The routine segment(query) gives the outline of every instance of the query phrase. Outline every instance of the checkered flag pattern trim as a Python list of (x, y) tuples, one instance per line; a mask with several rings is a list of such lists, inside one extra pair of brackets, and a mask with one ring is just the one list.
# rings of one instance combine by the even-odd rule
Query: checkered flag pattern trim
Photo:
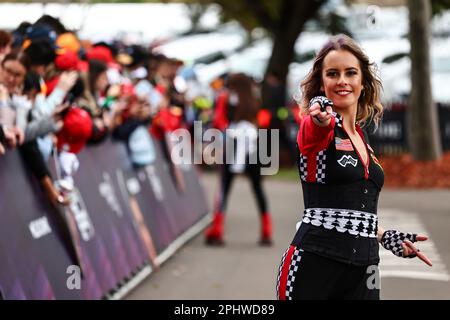
[[(325, 112), (327, 107), (329, 106), (333, 107), (333, 102), (324, 96), (316, 96), (310, 100), (309, 106), (310, 108), (313, 104), (318, 103), (320, 106), (320, 110), (321, 112)], [(322, 122), (317, 115), (314, 116), (318, 122)]]
[(403, 257), (403, 252), (402, 243), (406, 240), (413, 242), (413, 243), (417, 241), (417, 234), (409, 233), (404, 233), (397, 230), (388, 230), (384, 232), (381, 241), (381, 245), (386, 249), (390, 251), (395, 255), (399, 257)]
[(300, 171), (300, 177), (302, 181), (306, 181), (307, 175), (307, 157), (306, 157), (301, 154), (300, 155), (299, 169)]
[(278, 299), (280, 297), (279, 293), (280, 285), (280, 280), (282, 271), (285, 261), (287, 255), (289, 251), (290, 247), (288, 247), (286, 251), (284, 253), (282, 257), (278, 272), (276, 287), (276, 295)]
[(325, 160), (326, 162), (326, 157), (325, 150), (322, 150), (317, 153), (316, 159), (317, 163), (316, 180), (319, 183), (325, 183), (325, 177), (326, 165)]
[(335, 118), (335, 125), (339, 127), (342, 127), (342, 117), (338, 114), (335, 112), (333, 112), (333, 114)]
[(292, 255), (291, 263), (289, 268), (289, 272), (287, 277), (286, 290), (286, 300), (293, 300), (293, 292), (295, 280), (295, 277), (298, 270), (301, 259), (301, 253), (304, 251), (301, 249), (295, 249)]
[(376, 233), (378, 221), (377, 215), (368, 212), (340, 209), (314, 208), (309, 208), (304, 211), (302, 222), (311, 224), (315, 226), (320, 226), (330, 230), (334, 229), (342, 233), (348, 232), (351, 235), (372, 238), (376, 238), (377, 234)]
[(319, 103), (321, 111), (323, 112), (326, 111), (326, 107), (329, 106), (333, 107), (333, 103), (331, 100), (324, 96), (316, 96), (311, 99), (309, 104), (310, 108), (315, 102)]

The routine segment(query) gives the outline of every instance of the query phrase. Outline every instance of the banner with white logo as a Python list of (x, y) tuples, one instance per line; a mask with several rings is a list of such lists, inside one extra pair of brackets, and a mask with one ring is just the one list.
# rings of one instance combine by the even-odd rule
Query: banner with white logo
[(74, 176), (75, 188), (70, 195), (72, 201), (70, 206), (59, 210), (52, 208), (35, 178), (25, 168), (17, 151), (10, 151), (0, 159), (0, 266), (0, 293), (2, 299), (98, 299), (106, 297), (117, 290), (145, 266), (157, 266), (157, 256), (173, 243), (179, 236), (207, 214), (208, 210), (205, 198), (194, 167), (180, 169), (188, 189), (179, 190), (158, 142), (154, 143), (156, 156), (152, 163), (139, 167), (131, 162), (125, 143), (107, 141), (102, 144), (88, 147), (77, 156), (81, 166)]

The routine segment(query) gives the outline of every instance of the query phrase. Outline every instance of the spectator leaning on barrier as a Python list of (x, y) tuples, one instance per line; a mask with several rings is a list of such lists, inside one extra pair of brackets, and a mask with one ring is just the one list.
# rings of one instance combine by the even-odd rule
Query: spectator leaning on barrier
[(28, 78), (28, 87), (24, 92), (32, 107), (28, 115), (28, 122), (25, 134), (25, 143), (20, 149), (20, 153), (25, 163), (29, 167), (40, 183), (51, 203), (55, 206), (59, 204), (68, 204), (68, 200), (59, 193), (53, 183), (47, 164), (53, 148), (53, 141), (49, 133), (56, 132), (61, 125), (57, 125), (62, 113), (67, 106), (62, 104), (67, 94), (76, 81), (78, 76), (76, 72), (72, 71), (63, 72), (55, 78), (49, 89), (44, 79), (52, 75), (49, 68), (55, 61), (57, 48), (55, 44), (56, 34), (54, 30), (47, 25), (36, 23), (26, 28), (23, 34), (21, 47), (30, 62)]
[[(58, 130), (62, 124), (60, 120), (61, 114), (67, 106), (56, 107), (55, 111), (51, 117), (40, 117), (43, 119), (48, 119), (49, 124), (48, 129), (40, 128), (34, 131), (36, 137), (25, 142), (19, 149), (19, 151), (24, 163), (38, 180), (51, 204), (55, 207), (59, 205), (66, 205), (69, 203), (69, 199), (61, 194), (54, 186), (50, 171), (47, 165), (47, 162), (40, 150), (37, 139), (41, 136)], [(29, 71), (25, 79), (23, 93), (33, 106), (36, 96), (41, 91), (40, 77), (37, 73)], [(28, 121), (31, 122), (34, 117), (32, 108), (28, 114)]]
[(149, 54), (145, 62), (145, 67), (146, 75), (136, 80), (135, 89), (136, 93), (139, 97), (147, 99), (152, 109), (153, 114), (157, 112), (164, 106), (168, 104), (167, 98), (161, 93), (161, 91), (156, 89), (156, 82), (155, 77), (156, 71), (158, 64), (158, 58), (156, 56)]
[(172, 58), (165, 57), (159, 64), (155, 76), (156, 88), (167, 100), (167, 106), (179, 108), (183, 118), (184, 123), (186, 121), (185, 116), (186, 100), (185, 96), (186, 84), (183, 78), (178, 75), (178, 71), (183, 64), (180, 60)]
[(141, 167), (152, 163), (155, 159), (156, 155), (154, 146), (149, 131), (149, 127), (152, 121), (152, 110), (146, 98), (138, 96), (131, 84), (123, 84), (121, 87), (121, 103), (125, 104), (123, 112), (116, 114), (115, 121), (116, 124), (113, 133), (114, 138), (126, 142), (130, 157), (132, 162), (135, 167)]
[(36, 112), (40, 113), (43, 115), (51, 115), (53, 112), (56, 106), (62, 104), (66, 95), (76, 82), (78, 75), (76, 71), (71, 70), (61, 73), (59, 79), (51, 93), (48, 93), (48, 89), (45, 82), (46, 73), (49, 65), (53, 64), (57, 57), (54, 44), (51, 39), (40, 39), (35, 41), (31, 41), (24, 51), (29, 56), (31, 67), (30, 65), (30, 70), (35, 72), (41, 76), (41, 92), (36, 97)]
[(65, 200), (61, 197), (53, 186), (50, 174), (45, 161), (38, 147), (36, 139), (51, 132), (57, 131), (57, 120), (54, 114), (47, 116), (37, 117), (33, 117), (32, 113), (36, 95), (40, 88), (40, 76), (32, 72), (25, 74), (30, 65), (28, 55), (16, 50), (7, 55), (2, 62), (2, 68), (0, 74), (0, 81), (1, 85), (4, 89), (4, 93), (0, 99), (4, 105), (0, 110), (1, 122), (10, 127), (16, 126), (14, 130), (19, 133), (17, 141), (20, 146), (19, 150), (25, 164), (29, 167), (40, 183), (52, 204), (56, 205), (58, 203), (64, 204)]
[(412, 242), (428, 240), (426, 236), (392, 230), (384, 230), (378, 223), (377, 211), (379, 194), (384, 183), (384, 173), (367, 140), (367, 136), (361, 127), (369, 120), (379, 123), (382, 113), (380, 98), (381, 84), (368, 58), (359, 46), (350, 37), (339, 35), (330, 39), (317, 54), (311, 72), (301, 84), (303, 99), (300, 103), (306, 114), (301, 123), (297, 139), (299, 153), (298, 160), (304, 203), (304, 214), (293, 240), (283, 256), (277, 279), (277, 294), (279, 299), (360, 299), (379, 300), (379, 282), (370, 280), (380, 275), (376, 272), (379, 261), (379, 243), (399, 257), (412, 258), (417, 256), (431, 266), (431, 261), (414, 246)]
[[(55, 38), (52, 31), (48, 28), (39, 26), (34, 26), (28, 29), (26, 36), (25, 53), (29, 58), (31, 62), (31, 71), (30, 75), (33, 79), (33, 85), (30, 89), (29, 98), (33, 103), (33, 107), (30, 114), (30, 120), (41, 120), (49, 122), (52, 126), (34, 133), (37, 140), (26, 143), (21, 149), (21, 155), (32, 171), (38, 179), (51, 203), (55, 206), (68, 204), (68, 199), (55, 188), (47, 164), (54, 146), (53, 139), (49, 133), (56, 132), (58, 128), (57, 122), (61, 119), (62, 113), (68, 104), (63, 104), (64, 100), (73, 87), (77, 80), (78, 76), (76, 69), (76, 65), (72, 68), (63, 55), (56, 55)], [(37, 152), (39, 150), (41, 154)]]
[[(27, 45), (24, 51), (30, 61), (30, 71), (39, 75), (40, 88), (39, 92), (35, 95), (31, 115), (32, 119), (39, 120), (37, 119), (55, 120), (54, 116), (58, 117), (58, 107), (62, 105), (67, 94), (72, 88), (76, 82), (79, 74), (73, 70), (62, 70), (55, 73), (55, 69), (53, 65), (58, 57), (55, 52), (56, 48), (54, 42), (54, 38), (44, 38), (40, 37), (37, 39), (27, 39)], [(37, 144), (44, 160), (48, 161), (54, 148), (54, 142), (51, 135), (40, 133), (37, 138)], [(50, 130), (46, 133), (54, 132), (54, 130)]]
[(90, 113), (94, 121), (94, 133), (89, 143), (94, 143), (102, 141), (110, 131), (114, 129), (115, 123), (114, 119), (118, 113), (122, 111), (124, 103), (121, 102), (120, 91), (120, 84), (131, 81), (125, 78), (121, 73), (121, 65), (114, 60), (113, 55), (114, 47), (101, 43), (88, 50), (86, 56), (88, 60), (88, 71), (85, 75), (85, 84), (87, 89), (84, 101), (79, 104)]
[(88, 72), (83, 75), (83, 79), (85, 88), (83, 96), (77, 102), (79, 106), (88, 112), (93, 122), (93, 132), (89, 141), (91, 143), (98, 143), (103, 141), (109, 134), (112, 124), (111, 116), (110, 112), (113, 108), (112, 101), (106, 100), (106, 95), (109, 84), (107, 74), (108, 66), (102, 61), (93, 59), (88, 62)]
[[(250, 162), (251, 155), (256, 153), (257, 159), (258, 137), (258, 127), (257, 116), (260, 105), (259, 99), (255, 94), (254, 80), (242, 73), (228, 75), (226, 89), (218, 97), (216, 109), (217, 114), (214, 119), (213, 126), (221, 130), (225, 130), (223, 158), (224, 162), (220, 169), (220, 188), (215, 205), (213, 223), (206, 231), (206, 243), (210, 245), (223, 245), (224, 221), (226, 205), (233, 179), (236, 174), (244, 173), (250, 178), (253, 190), (256, 197), (261, 221), (260, 245), (272, 245), (272, 223), (267, 204), (267, 200), (262, 187), (261, 166), (258, 158), (255, 164)], [(226, 146), (227, 140), (237, 141), (238, 137), (243, 134), (249, 137), (249, 144), (234, 143), (235, 148), (231, 163), (227, 162)]]
[(150, 81), (154, 85), (154, 89), (161, 95), (162, 99), (157, 108), (158, 110), (152, 122), (151, 133), (161, 145), (164, 157), (170, 165), (170, 173), (178, 191), (182, 193), (186, 190), (186, 187), (182, 173), (178, 165), (173, 162), (171, 154), (174, 144), (171, 137), (172, 132), (179, 128), (185, 128), (185, 123), (183, 118), (184, 112), (184, 96), (183, 101), (174, 99), (172, 88), (174, 84), (173, 81), (176, 74), (176, 68), (174, 70), (171, 62), (176, 61), (160, 55), (154, 76)]

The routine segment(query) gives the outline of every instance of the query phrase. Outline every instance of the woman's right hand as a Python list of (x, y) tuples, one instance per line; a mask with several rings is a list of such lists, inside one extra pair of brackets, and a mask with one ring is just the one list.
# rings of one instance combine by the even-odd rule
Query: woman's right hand
[(316, 96), (310, 100), (309, 108), (308, 110), (315, 124), (319, 126), (328, 126), (331, 120), (333, 109), (332, 110), (333, 102), (327, 98), (323, 96)]

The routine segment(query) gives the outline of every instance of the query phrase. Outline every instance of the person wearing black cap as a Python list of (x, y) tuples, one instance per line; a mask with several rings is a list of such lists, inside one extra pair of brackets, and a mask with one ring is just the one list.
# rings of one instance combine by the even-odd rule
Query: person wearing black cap
[(25, 55), (27, 55), (30, 62), (29, 70), (38, 74), (42, 78), (40, 79), (41, 85), (41, 92), (37, 95), (35, 105), (36, 111), (44, 115), (51, 115), (56, 107), (62, 103), (66, 95), (77, 81), (78, 75), (76, 71), (70, 70), (62, 73), (54, 90), (47, 97), (47, 88), (45, 84), (44, 78), (47, 66), (54, 62), (56, 58), (55, 47), (51, 40), (44, 38), (39, 38), (36, 40), (32, 40), (28, 45), (24, 51)]
[(64, 25), (62, 24), (60, 20), (50, 15), (46, 14), (43, 14), (39, 19), (35, 21), (34, 25), (43, 25), (47, 26), (51, 29), (58, 35), (68, 32), (68, 31)]

